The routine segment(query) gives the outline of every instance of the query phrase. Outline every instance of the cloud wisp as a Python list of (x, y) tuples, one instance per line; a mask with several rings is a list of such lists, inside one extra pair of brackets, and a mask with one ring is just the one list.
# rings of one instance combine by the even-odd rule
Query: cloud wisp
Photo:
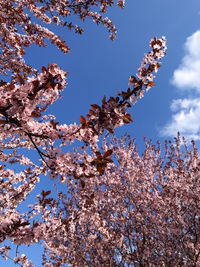
[[(177, 99), (172, 101), (170, 108), (173, 113), (170, 121), (162, 128), (160, 132), (161, 136), (170, 137), (177, 136), (178, 131), (184, 136), (188, 139), (200, 140), (200, 30), (194, 33), (186, 39), (184, 46), (185, 54), (178, 68), (174, 71), (172, 79), (172, 84), (176, 86), (180, 91), (184, 91), (186, 96), (188, 92), (188, 98), (183, 98)], [(191, 92), (193, 92), (195, 96), (191, 97)]]
[(184, 46), (185, 54), (180, 65), (179, 65), (178, 69), (175, 70), (173, 75), (172, 82), (175, 86), (182, 90), (188, 90), (195, 89), (199, 94), (200, 92), (200, 40), (200, 31), (197, 31), (188, 37), (186, 41)]

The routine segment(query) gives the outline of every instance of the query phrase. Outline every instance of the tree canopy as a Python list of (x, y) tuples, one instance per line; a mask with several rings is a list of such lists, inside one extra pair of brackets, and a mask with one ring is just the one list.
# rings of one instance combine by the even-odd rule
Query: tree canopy
[[(150, 51), (145, 55), (136, 75), (129, 76), (129, 87), (108, 98), (104, 97), (99, 104), (92, 104), (86, 116), (80, 115), (80, 124), (60, 124), (53, 115), (46, 115), (47, 108), (59, 99), (66, 85), (67, 73), (56, 64), (41, 67), (41, 72), (26, 63), (24, 59), (26, 48), (33, 44), (45, 47), (48, 39), (65, 54), (71, 50), (66, 43), (45, 25), (51, 23), (82, 34), (83, 29), (73, 23), (73, 17), (77, 15), (83, 22), (87, 17), (106, 27), (110, 33), (111, 40), (115, 38), (116, 30), (112, 22), (103, 16), (107, 9), (115, 4), (123, 9), (125, 1), (99, 0), (32, 0), (14, 1), (2, 0), (0, 4), (0, 45), (1, 49), (0, 72), (3, 78), (0, 83), (0, 236), (1, 245), (0, 253), (5, 259), (9, 257), (9, 247), (3, 243), (8, 239), (15, 245), (41, 243), (44, 247), (43, 266), (63, 266), (68, 264), (78, 266), (199, 266), (199, 260), (199, 158), (195, 143), (190, 150), (184, 141), (184, 149), (180, 148), (180, 136), (176, 137), (175, 144), (166, 141), (165, 154), (161, 156), (161, 147), (146, 141), (146, 148), (141, 156), (138, 152), (134, 141), (129, 137), (116, 138), (114, 134), (116, 128), (132, 121), (131, 114), (126, 111), (154, 85), (154, 76), (161, 65), (161, 60), (166, 50), (166, 39), (154, 37), (150, 42)], [(19, 207), (33, 191), (40, 181), (40, 176), (45, 174), (54, 187), (49, 178), (62, 184), (63, 190), (57, 188), (56, 195), (52, 191), (43, 189), (34, 199), (34, 203), (27, 206), (22, 212)], [(23, 266), (35, 266), (25, 254), (18, 254), (12, 260), (17, 264)], [(38, 164), (34, 163), (27, 150), (35, 150), (41, 160)], [(72, 145), (72, 149), (66, 152), (65, 146)], [(81, 145), (76, 144), (77, 139)]]

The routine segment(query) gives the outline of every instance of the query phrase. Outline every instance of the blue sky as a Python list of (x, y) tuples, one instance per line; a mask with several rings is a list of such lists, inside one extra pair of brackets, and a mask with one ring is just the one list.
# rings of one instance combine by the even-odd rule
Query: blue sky
[(98, 26), (89, 20), (83, 24), (84, 32), (82, 36), (76, 35), (72, 32), (54, 28), (67, 42), (71, 49), (70, 53), (65, 55), (50, 45), (46, 48), (33, 47), (28, 50), (26, 58), (28, 62), (39, 68), (50, 63), (57, 62), (64, 70), (69, 71), (68, 84), (63, 94), (63, 98), (50, 108), (49, 112), (56, 115), (58, 121), (65, 123), (79, 122), (79, 116), (86, 114), (91, 103), (100, 103), (104, 95), (108, 97), (116, 94), (118, 90), (127, 89), (129, 76), (136, 73), (145, 52), (149, 50), (149, 40), (154, 36), (160, 37), (165, 34), (168, 42), (168, 50), (162, 66), (157, 75), (156, 84), (131, 110), (134, 122), (116, 131), (120, 134), (126, 132), (137, 138), (139, 144), (142, 136), (155, 139), (172, 138), (179, 129), (183, 135), (197, 139), (200, 135), (200, 115), (198, 101), (200, 90), (200, 83), (198, 79), (198, 65), (200, 65), (200, 32), (200, 2), (196, 0), (170, 0), (163, 4), (158, 0), (127, 0), (126, 7), (123, 12), (117, 7), (110, 10), (108, 14), (118, 29), (117, 39), (113, 42), (109, 40), (107, 31), (103, 26)]
[[(83, 24), (84, 34), (80, 36), (62, 29), (55, 29), (57, 33), (64, 38), (71, 49), (70, 54), (64, 55), (50, 44), (46, 49), (35, 47), (28, 49), (26, 57), (27, 61), (37, 68), (45, 66), (49, 63), (56, 63), (65, 70), (69, 71), (68, 84), (63, 94), (63, 98), (49, 108), (49, 113), (55, 114), (59, 123), (79, 123), (79, 116), (87, 114), (90, 104), (99, 103), (105, 94), (107, 97), (116, 95), (118, 90), (127, 89), (129, 76), (136, 73), (145, 52), (149, 51), (149, 40), (155, 36), (160, 37), (165, 34), (167, 40), (168, 50), (156, 78), (156, 85), (130, 110), (134, 122), (117, 130), (117, 136), (127, 132), (134, 138), (140, 147), (142, 147), (142, 137), (145, 136), (149, 139), (164, 141), (175, 136), (178, 130), (189, 139), (200, 140), (200, 19), (200, 0), (170, 0), (166, 1), (154, 0), (127, 0), (125, 10), (116, 7), (110, 10), (107, 15), (114, 23), (118, 31), (115, 42), (109, 41), (109, 35), (106, 29), (89, 21)], [(1, 266), (16, 266), (10, 261), (5, 262), (0, 259)], [(36, 250), (30, 248), (30, 255), (34, 251), (33, 261), (37, 260)], [(37, 262), (36, 266), (42, 266)]]

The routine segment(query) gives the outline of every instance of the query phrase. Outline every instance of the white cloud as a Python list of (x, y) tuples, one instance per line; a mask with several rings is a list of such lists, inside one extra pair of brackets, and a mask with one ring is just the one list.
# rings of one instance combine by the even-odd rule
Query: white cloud
[(191, 139), (200, 140), (200, 98), (195, 98), (197, 99), (181, 99), (173, 100), (170, 109), (176, 113), (172, 115), (172, 116), (171, 120), (166, 124), (160, 132), (161, 136), (172, 136), (172, 137), (176, 136), (178, 131), (184, 136), (189, 139)]
[(196, 31), (195, 33), (188, 37), (184, 46), (185, 52), (185, 56), (184, 56), (180, 65), (174, 72), (172, 80), (172, 83), (176, 86), (181, 89), (191, 90), (192, 88), (198, 90), (196, 91), (200, 93), (200, 44), (200, 31)]
[(186, 39), (184, 46), (185, 54), (178, 68), (173, 72), (172, 82), (178, 89), (183, 90), (190, 93), (190, 97), (191, 97), (191, 89), (195, 89), (197, 97), (189, 98), (179, 99), (173, 100), (171, 104), (170, 108), (173, 113), (170, 121), (161, 129), (160, 134), (163, 136), (173, 137), (176, 136), (178, 131), (184, 136), (189, 139), (200, 140), (200, 30), (194, 33)]

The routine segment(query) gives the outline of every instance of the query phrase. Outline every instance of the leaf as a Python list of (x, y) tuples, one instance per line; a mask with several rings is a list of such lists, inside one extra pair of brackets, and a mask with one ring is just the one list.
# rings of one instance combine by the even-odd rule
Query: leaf
[(82, 180), (80, 180), (80, 183), (83, 189), (85, 186), (85, 182)]
[(101, 176), (103, 175), (105, 171), (105, 167), (100, 167), (96, 169), (98, 170), (98, 171)]
[(6, 19), (1, 15), (0, 16), (0, 22), (3, 23), (1, 22), (6, 23)]
[(102, 157), (101, 153), (98, 151), (96, 152), (95, 153), (97, 157), (97, 159), (101, 159)]
[(56, 121), (52, 120), (50, 122), (52, 125), (54, 130), (55, 128), (56, 130), (56, 128), (59, 123), (60, 122), (54, 122)]
[(103, 156), (103, 158), (104, 158), (108, 157), (112, 155), (113, 150), (107, 150)]
[(14, 84), (10, 84), (5, 87), (6, 91), (12, 91), (15, 87), (15, 85)]
[(40, 224), (38, 222), (40, 221), (38, 220), (35, 222), (33, 219), (33, 228), (38, 226)]
[(34, 87), (33, 89), (34, 91), (38, 89), (39, 85), (39, 81), (38, 80), (34, 80), (32, 83)]
[(24, 85), (25, 83), (25, 81), (23, 77), (19, 74), (17, 74), (17, 78), (19, 82), (20, 85)]
[(96, 104), (92, 104), (91, 107), (92, 108), (95, 110), (101, 110), (100, 106)]
[(3, 170), (4, 169), (6, 165), (1, 165), (0, 168), (0, 170)]
[(0, 118), (0, 125), (4, 125), (8, 123), (4, 120), (1, 120)]
[(123, 122), (127, 124), (131, 122), (129, 121), (133, 121), (130, 114), (127, 114), (123, 116)]
[(41, 45), (39, 46), (43, 45), (41, 46), (46, 47), (46, 45), (44, 41), (40, 40)]
[(45, 192), (45, 196), (49, 195), (51, 192), (51, 190), (49, 190)]
[(94, 195), (95, 196), (93, 192), (90, 196), (90, 199), (94, 199)]
[(48, 82), (45, 86), (46, 90), (47, 89), (54, 87), (55, 83), (52, 81), (50, 82)]
[(104, 159), (104, 162), (105, 164), (109, 163), (113, 163), (113, 160), (110, 158), (108, 157)]
[(53, 199), (54, 198), (47, 198), (49, 199), (45, 199), (45, 203), (43, 204), (47, 205), (45, 204), (50, 204)]
[(131, 106), (131, 104), (130, 103), (126, 101), (125, 103), (124, 101), (124, 106), (128, 108), (132, 107)]
[(126, 92), (122, 91), (121, 94), (124, 99), (126, 99), (131, 95), (131, 91), (129, 87), (128, 90)]
[(36, 110), (31, 113), (31, 117), (36, 118), (37, 118), (41, 117), (41, 113), (37, 110)]
[(152, 87), (155, 86), (155, 82), (150, 81), (148, 82), (147, 82), (145, 86), (146, 86), (147, 89)]
[(41, 193), (41, 194), (43, 198), (44, 198), (51, 193), (51, 190), (46, 191), (46, 193), (43, 189)]
[(28, 174), (29, 174), (33, 173), (31, 172), (31, 168), (29, 166), (26, 170), (27, 175)]
[(9, 164), (14, 164), (18, 162), (19, 161), (15, 159), (11, 159), (10, 161), (9, 159)]
[(95, 117), (96, 113), (95, 111), (90, 109), (89, 112), (90, 115), (94, 115)]
[(23, 222), (19, 224), (21, 225), (19, 226), (26, 226), (31, 224), (27, 222)]
[(86, 121), (85, 117), (81, 115), (80, 118), (80, 122), (82, 126), (85, 126), (86, 125)]
[(114, 129), (108, 128), (107, 127), (108, 132), (112, 134), (114, 133)]
[(0, 84), (0, 86), (6, 85), (7, 83), (1, 79)]
[(48, 71), (47, 70), (43, 65), (42, 67), (42, 71), (43, 73), (47, 73)]
[(116, 99), (114, 97), (110, 97), (108, 102), (116, 102)]
[(105, 94), (102, 100), (102, 104), (105, 105), (106, 101), (106, 97)]

